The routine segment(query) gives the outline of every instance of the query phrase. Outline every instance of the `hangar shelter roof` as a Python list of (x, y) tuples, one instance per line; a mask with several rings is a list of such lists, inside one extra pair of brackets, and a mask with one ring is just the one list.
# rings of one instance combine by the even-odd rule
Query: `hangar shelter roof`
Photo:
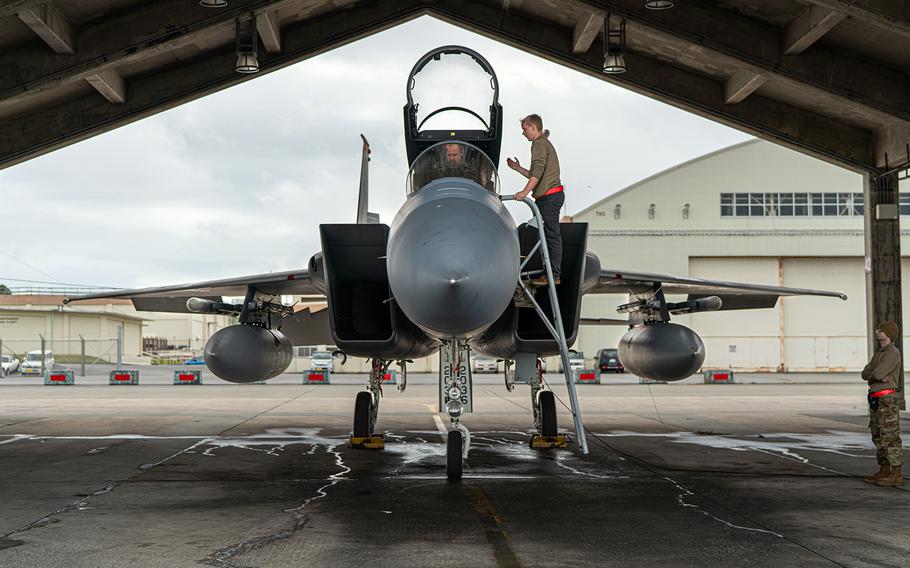
[[(225, 8), (204, 8), (195, 0), (0, 0), (0, 169), (251, 79), (426, 14), (587, 74), (859, 172), (883, 173), (909, 160), (910, 145), (910, 3), (865, 0), (684, 0), (668, 10), (647, 10), (642, 0), (457, 0), (230, 0)], [(603, 74), (603, 27), (607, 13), (626, 21), (625, 74)], [(238, 20), (254, 24), (259, 36), (259, 74), (248, 75), (235, 72), (235, 32)]]

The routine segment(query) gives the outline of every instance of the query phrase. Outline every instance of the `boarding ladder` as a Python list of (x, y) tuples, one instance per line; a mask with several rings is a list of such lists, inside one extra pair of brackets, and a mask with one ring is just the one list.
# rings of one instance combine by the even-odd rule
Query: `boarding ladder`
[[(575, 431), (579, 446), (583, 454), (588, 454), (588, 448), (578, 400), (569, 360), (569, 351), (553, 276), (542, 218), (535, 202), (529, 196), (521, 200), (530, 208), (536, 221), (538, 232), (538, 241), (519, 266), (519, 277), (518, 284), (553, 338), (559, 343), (563, 372), (565, 378), (573, 416)], [(549, 321), (546, 315), (523, 280), (522, 273), (528, 263), (538, 249), (541, 251), (542, 261), (548, 280), (547, 288), (553, 313), (554, 322)], [(500, 197), (502, 201), (515, 200), (515, 196), (509, 195)]]

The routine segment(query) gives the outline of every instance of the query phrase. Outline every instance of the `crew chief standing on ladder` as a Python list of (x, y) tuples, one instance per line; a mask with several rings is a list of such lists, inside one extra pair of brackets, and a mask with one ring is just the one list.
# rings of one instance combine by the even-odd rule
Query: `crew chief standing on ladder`
[[(558, 157), (555, 149), (548, 139), (549, 131), (543, 130), (542, 119), (538, 114), (530, 114), (521, 120), (522, 133), (531, 143), (531, 163), (530, 170), (522, 167), (516, 158), (507, 158), (507, 165), (528, 179), (524, 189), (514, 195), (516, 200), (522, 200), (530, 193), (535, 200), (544, 223), (544, 230), (555, 285), (560, 284), (560, 271), (562, 251), (562, 242), (559, 225), (559, 214), (565, 200), (563, 189), (560, 179), (560, 171)], [(546, 273), (529, 281), (534, 286), (548, 286)]]

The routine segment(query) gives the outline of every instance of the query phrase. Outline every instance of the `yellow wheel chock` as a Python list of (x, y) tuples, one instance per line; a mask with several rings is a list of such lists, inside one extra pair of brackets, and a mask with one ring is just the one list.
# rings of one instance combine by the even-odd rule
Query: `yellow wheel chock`
[(566, 447), (571, 441), (568, 436), (563, 435), (559, 435), (552, 437), (545, 437), (535, 433), (530, 440), (530, 445), (532, 449), (539, 449), (562, 448)]
[(353, 448), (372, 449), (384, 449), (384, 440), (382, 434), (375, 434), (375, 433), (368, 437), (357, 437), (351, 436), (349, 439), (349, 447)]

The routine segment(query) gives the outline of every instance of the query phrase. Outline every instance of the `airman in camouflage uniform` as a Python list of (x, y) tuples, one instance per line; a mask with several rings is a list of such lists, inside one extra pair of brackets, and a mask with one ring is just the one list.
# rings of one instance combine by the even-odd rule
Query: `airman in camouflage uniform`
[(902, 486), (904, 482), (902, 475), (902, 442), (900, 436), (899, 411), (900, 379), (903, 374), (903, 357), (893, 341), (899, 336), (899, 328), (894, 322), (885, 321), (876, 328), (875, 335), (879, 348), (862, 372), (862, 377), (869, 385), (868, 401), (870, 408), (870, 420), (869, 425), (876, 450), (876, 456), (880, 469), (878, 473), (863, 478), (865, 482), (885, 487)]

